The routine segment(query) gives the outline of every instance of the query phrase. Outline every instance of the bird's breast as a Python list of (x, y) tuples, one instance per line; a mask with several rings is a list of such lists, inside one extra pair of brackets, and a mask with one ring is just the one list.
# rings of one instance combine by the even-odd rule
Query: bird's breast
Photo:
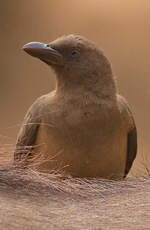
[[(119, 114), (117, 111), (99, 107), (93, 108), (83, 108), (85, 109), (78, 108), (74, 110), (70, 108), (66, 110), (58, 109), (53, 110), (53, 112), (45, 113), (42, 123), (44, 124), (40, 126), (39, 132), (36, 143), (39, 148), (37, 152), (43, 153), (44, 159), (45, 157), (47, 163), (42, 164), (41, 169), (47, 167), (49, 171), (49, 169), (61, 169), (73, 175), (87, 175), (91, 176), (104, 175), (113, 170), (115, 174), (117, 171), (124, 170), (124, 164), (121, 163), (125, 161), (126, 156), (121, 153), (126, 151), (126, 142), (125, 133), (121, 131), (121, 122), (119, 118)], [(110, 170), (104, 170), (109, 166)], [(120, 170), (120, 165), (123, 165), (121, 169)], [(113, 162), (111, 161), (113, 156)]]
[(103, 108), (100, 106), (87, 106), (83, 108), (79, 108), (73, 109), (71, 106), (66, 109), (54, 109), (52, 113), (47, 113), (44, 119), (44, 123), (48, 125), (45, 128), (46, 134), (49, 136), (53, 136), (56, 141), (66, 144), (67, 139), (67, 145), (79, 146), (79, 145), (83, 147), (88, 145), (87, 141), (91, 146), (95, 144), (95, 141), (99, 141), (104, 142), (106, 138), (109, 139), (109, 136), (112, 137), (113, 133), (117, 131), (117, 127), (119, 127), (119, 120), (116, 115), (116, 111), (113, 111), (107, 108)]

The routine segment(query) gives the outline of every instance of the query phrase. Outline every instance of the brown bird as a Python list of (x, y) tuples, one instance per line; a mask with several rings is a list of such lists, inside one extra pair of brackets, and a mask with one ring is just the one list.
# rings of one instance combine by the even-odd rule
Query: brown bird
[(137, 132), (133, 117), (129, 107), (125, 99), (118, 94), (115, 80), (112, 71), (111, 64), (100, 49), (96, 45), (85, 38), (78, 35), (68, 35), (59, 38), (49, 44), (45, 44), (37, 42), (32, 42), (24, 45), (23, 49), (32, 56), (38, 58), (52, 67), (56, 74), (56, 89), (52, 92), (37, 99), (28, 111), (18, 136), (14, 157), (16, 163), (20, 161), (25, 154), (27, 159), (33, 159), (33, 167), (40, 171), (49, 172), (55, 170), (62, 172), (67, 175), (79, 177), (93, 177), (116, 178), (124, 178), (128, 173), (136, 156), (137, 148)]

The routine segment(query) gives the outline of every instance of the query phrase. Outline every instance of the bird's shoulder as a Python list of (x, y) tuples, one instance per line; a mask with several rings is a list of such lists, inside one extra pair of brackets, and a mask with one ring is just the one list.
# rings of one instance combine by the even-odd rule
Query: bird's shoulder
[(35, 100), (35, 101), (30, 107), (28, 111), (31, 113), (34, 113), (35, 115), (35, 113), (43, 111), (43, 110), (52, 104), (53, 104), (53, 100), (55, 92), (53, 90), (52, 92), (41, 96)]
[(52, 100), (54, 92), (51, 93), (43, 95), (36, 99), (32, 105), (31, 105), (27, 111), (27, 112), (24, 118), (24, 122), (28, 123), (29, 122), (37, 121), (40, 122), (42, 117), (41, 117), (46, 109), (47, 108), (51, 109), (49, 105), (51, 100)]
[(129, 105), (127, 101), (122, 95), (118, 94), (117, 97), (117, 101), (119, 109), (122, 119), (124, 122), (127, 127), (128, 125), (129, 130), (130, 130), (135, 127), (135, 123), (134, 119), (133, 114)]

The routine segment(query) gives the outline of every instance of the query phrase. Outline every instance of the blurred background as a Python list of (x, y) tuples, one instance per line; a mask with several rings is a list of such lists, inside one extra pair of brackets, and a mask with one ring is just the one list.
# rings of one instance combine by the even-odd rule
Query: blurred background
[(36, 59), (32, 58), (23, 52), (20, 48), (26, 43), (32, 41), (39, 41), (47, 43), (62, 35), (71, 33), (80, 34), (95, 42), (104, 50), (107, 57), (111, 60), (114, 72), (117, 77), (120, 93), (126, 97), (132, 109), (138, 129), (139, 154), (134, 166), (134, 173), (140, 169), (144, 170), (145, 163), (150, 169), (150, 152), (149, 154), (150, 143), (149, 139), (150, 135), (150, 124), (149, 120), (150, 114), (150, 108), (149, 104), (150, 94), (150, 0), (128, 0), (124, 1), (116, 0), (66, 0), (62, 1), (58, 0), (35, 0), (25, 1), (15, 0), (11, 1), (7, 0), (0, 0), (0, 106), (0, 151), (13, 148), (20, 125), (27, 110), (36, 98), (51, 91), (55, 86), (55, 77), (50, 68), (43, 63)]

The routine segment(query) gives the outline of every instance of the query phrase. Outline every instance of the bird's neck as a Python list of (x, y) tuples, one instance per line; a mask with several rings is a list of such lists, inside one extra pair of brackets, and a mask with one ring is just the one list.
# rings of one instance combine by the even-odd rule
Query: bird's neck
[(115, 79), (113, 75), (112, 74), (110, 75), (104, 77), (106, 78), (100, 78), (99, 82), (93, 82), (88, 81), (88, 78), (86, 82), (78, 81), (80, 82), (70, 80), (68, 79), (65, 81), (59, 77), (56, 82), (56, 93), (58, 96), (65, 97), (69, 97), (73, 98), (73, 97), (77, 98), (78, 97), (82, 99), (80, 100), (87, 98), (97, 101), (104, 100), (116, 100), (117, 88)]

